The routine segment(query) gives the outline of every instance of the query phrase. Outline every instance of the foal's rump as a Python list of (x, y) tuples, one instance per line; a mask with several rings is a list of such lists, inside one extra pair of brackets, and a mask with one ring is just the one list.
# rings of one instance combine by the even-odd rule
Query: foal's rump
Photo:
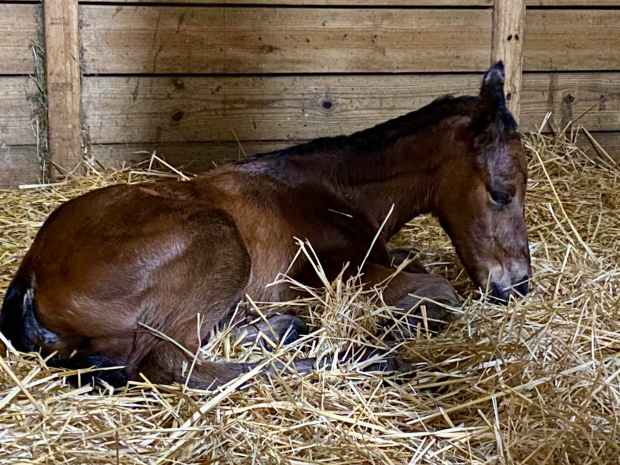
[(130, 186), (114, 186), (66, 203), (52, 214), (33, 243), (6, 295), (0, 318), (0, 331), (20, 350), (40, 350), (45, 355), (56, 352), (55, 363), (72, 369), (91, 366), (126, 366), (125, 371), (104, 378), (117, 385), (135, 377), (143, 361), (162, 341), (154, 333), (159, 332), (194, 350), (200, 343), (197, 331), (197, 313), (202, 315), (201, 338), (240, 300), (248, 279), (250, 266), (248, 255), (234, 222), (226, 212), (212, 208), (204, 202), (153, 195), (149, 190)]

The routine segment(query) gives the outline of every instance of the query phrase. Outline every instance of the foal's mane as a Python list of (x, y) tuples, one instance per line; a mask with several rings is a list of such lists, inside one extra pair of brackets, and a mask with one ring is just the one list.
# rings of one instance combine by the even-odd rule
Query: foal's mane
[(259, 160), (272, 160), (290, 156), (327, 152), (331, 153), (354, 152), (372, 152), (379, 151), (386, 146), (404, 136), (410, 135), (436, 124), (445, 118), (453, 116), (471, 114), (480, 98), (469, 96), (455, 97), (448, 95), (436, 99), (427, 105), (417, 110), (379, 124), (373, 127), (352, 134), (332, 137), (319, 138), (306, 143), (271, 152), (254, 155), (237, 163), (243, 164)]

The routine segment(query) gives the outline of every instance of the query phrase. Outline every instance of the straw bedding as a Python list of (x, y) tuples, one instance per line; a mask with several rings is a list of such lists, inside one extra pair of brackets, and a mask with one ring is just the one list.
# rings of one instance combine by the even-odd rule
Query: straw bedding
[[(607, 157), (590, 158), (566, 140), (529, 135), (530, 175), (527, 210), (534, 270), (533, 292), (524, 300), (505, 306), (491, 305), (473, 291), (444, 233), (430, 217), (411, 222), (397, 238), (398, 244), (417, 248), (418, 258), (432, 271), (449, 277), (467, 301), (446, 330), (434, 336), (427, 332), (424, 319), (415, 330), (417, 335), (394, 350), (412, 364), (413, 374), (401, 375), (361, 371), (363, 363), (354, 354), (363, 347), (382, 347), (384, 332), (406, 333), (411, 329), (398, 322), (388, 329), (383, 323), (394, 311), (382, 304), (380, 291), (360, 289), (358, 280), (327, 282), (324, 289), (306, 289), (307, 298), (285, 304), (302, 306), (312, 333), (294, 344), (265, 351), (262, 346), (233, 340), (227, 327), (214, 336), (201, 355), (211, 358), (259, 359), (324, 356), (321, 371), (305, 376), (286, 374), (265, 379), (250, 374), (224, 388), (210, 392), (187, 389), (183, 386), (154, 386), (145, 379), (113, 395), (110, 391), (68, 385), (65, 379), (69, 372), (47, 368), (40, 356), (9, 351), (0, 356), (0, 463), (137, 464), (516, 464), (618, 464), (620, 449), (620, 173)], [(99, 186), (136, 179), (136, 174), (124, 169), (110, 174), (100, 172), (53, 187), (0, 192), (0, 286), (3, 290), (42, 220), (58, 203)], [(351, 363), (330, 363), (328, 354), (353, 354)], [(301, 252), (312, 256), (311, 244), (300, 244)], [(248, 302), (261, 311), (271, 304)], [(153, 170), (137, 177), (153, 179)]]

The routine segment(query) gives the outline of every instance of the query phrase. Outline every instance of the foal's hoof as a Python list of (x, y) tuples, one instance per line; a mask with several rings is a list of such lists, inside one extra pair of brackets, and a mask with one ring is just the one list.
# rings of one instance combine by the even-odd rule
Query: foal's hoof
[[(414, 254), (414, 251), (409, 249), (403, 248), (393, 248), (389, 250), (389, 254), (391, 262), (391, 267), (398, 268), (401, 264), (407, 260), (411, 260)], [(403, 270), (411, 273), (427, 273), (427, 271), (423, 265), (416, 260), (412, 260), (407, 266)]]
[(396, 356), (394, 357), (390, 357), (385, 359), (384, 364), (383, 371), (390, 372), (405, 373), (409, 373), (413, 371), (413, 365), (400, 357)]
[(308, 332), (307, 326), (303, 320), (297, 317), (288, 315), (290, 318), (284, 330), (281, 334), (280, 339), (283, 345), (287, 345), (292, 343), (299, 339), (303, 335), (307, 334)]
[(289, 344), (297, 340), (303, 335), (307, 333), (307, 327), (303, 320), (293, 315), (287, 314), (274, 314), (265, 321), (261, 321), (243, 328), (246, 332), (243, 341), (255, 341), (259, 343), (269, 350), (273, 349), (274, 345), (281, 344)]
[[(360, 358), (361, 363), (362, 361), (361, 370), (365, 372), (389, 372), (408, 373), (413, 371), (413, 365), (401, 358), (401, 357), (385, 353), (386, 350), (378, 349), (367, 350)], [(366, 364), (362, 363), (366, 360)]]

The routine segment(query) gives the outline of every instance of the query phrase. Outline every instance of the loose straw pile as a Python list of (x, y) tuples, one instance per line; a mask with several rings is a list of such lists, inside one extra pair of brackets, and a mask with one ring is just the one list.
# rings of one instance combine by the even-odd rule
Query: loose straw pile
[[(416, 338), (397, 345), (393, 351), (411, 363), (412, 374), (403, 375), (361, 371), (365, 362), (357, 355), (371, 348), (387, 348), (385, 322), (396, 317), (393, 310), (382, 303), (380, 290), (363, 289), (357, 280), (327, 282), (324, 289), (306, 289), (305, 298), (282, 304), (247, 302), (260, 314), (276, 306), (297, 307), (313, 332), (290, 346), (273, 345), (270, 350), (234, 338), (228, 327), (215, 334), (201, 355), (216, 359), (253, 360), (317, 356), (322, 369), (309, 375), (281, 374), (268, 379), (254, 377), (254, 373), (213, 392), (192, 390), (182, 386), (156, 386), (144, 379), (117, 393), (69, 386), (65, 381), (70, 372), (48, 368), (38, 354), (19, 354), (10, 349), (0, 356), (0, 463), (5, 464), (578, 464), (617, 464), (620, 453), (620, 170), (606, 157), (591, 158), (566, 139), (534, 135), (526, 137), (531, 157), (527, 212), (534, 269), (533, 292), (525, 299), (505, 307), (489, 304), (472, 289), (447, 239), (433, 219), (423, 218), (410, 223), (396, 240), (397, 244), (416, 248), (418, 257), (432, 271), (449, 277), (467, 299), (458, 319), (439, 335), (431, 335), (422, 323), (414, 331)], [(101, 185), (162, 176), (151, 169), (141, 173), (124, 170), (112, 173), (102, 172), (54, 186), (0, 192), (0, 286), (4, 288), (45, 217), (61, 202)], [(300, 252), (313, 257), (311, 245), (300, 242)], [(315, 270), (321, 275), (320, 263), (314, 259)], [(345, 354), (350, 362), (335, 362)], [(404, 335), (402, 318), (397, 331)]]

